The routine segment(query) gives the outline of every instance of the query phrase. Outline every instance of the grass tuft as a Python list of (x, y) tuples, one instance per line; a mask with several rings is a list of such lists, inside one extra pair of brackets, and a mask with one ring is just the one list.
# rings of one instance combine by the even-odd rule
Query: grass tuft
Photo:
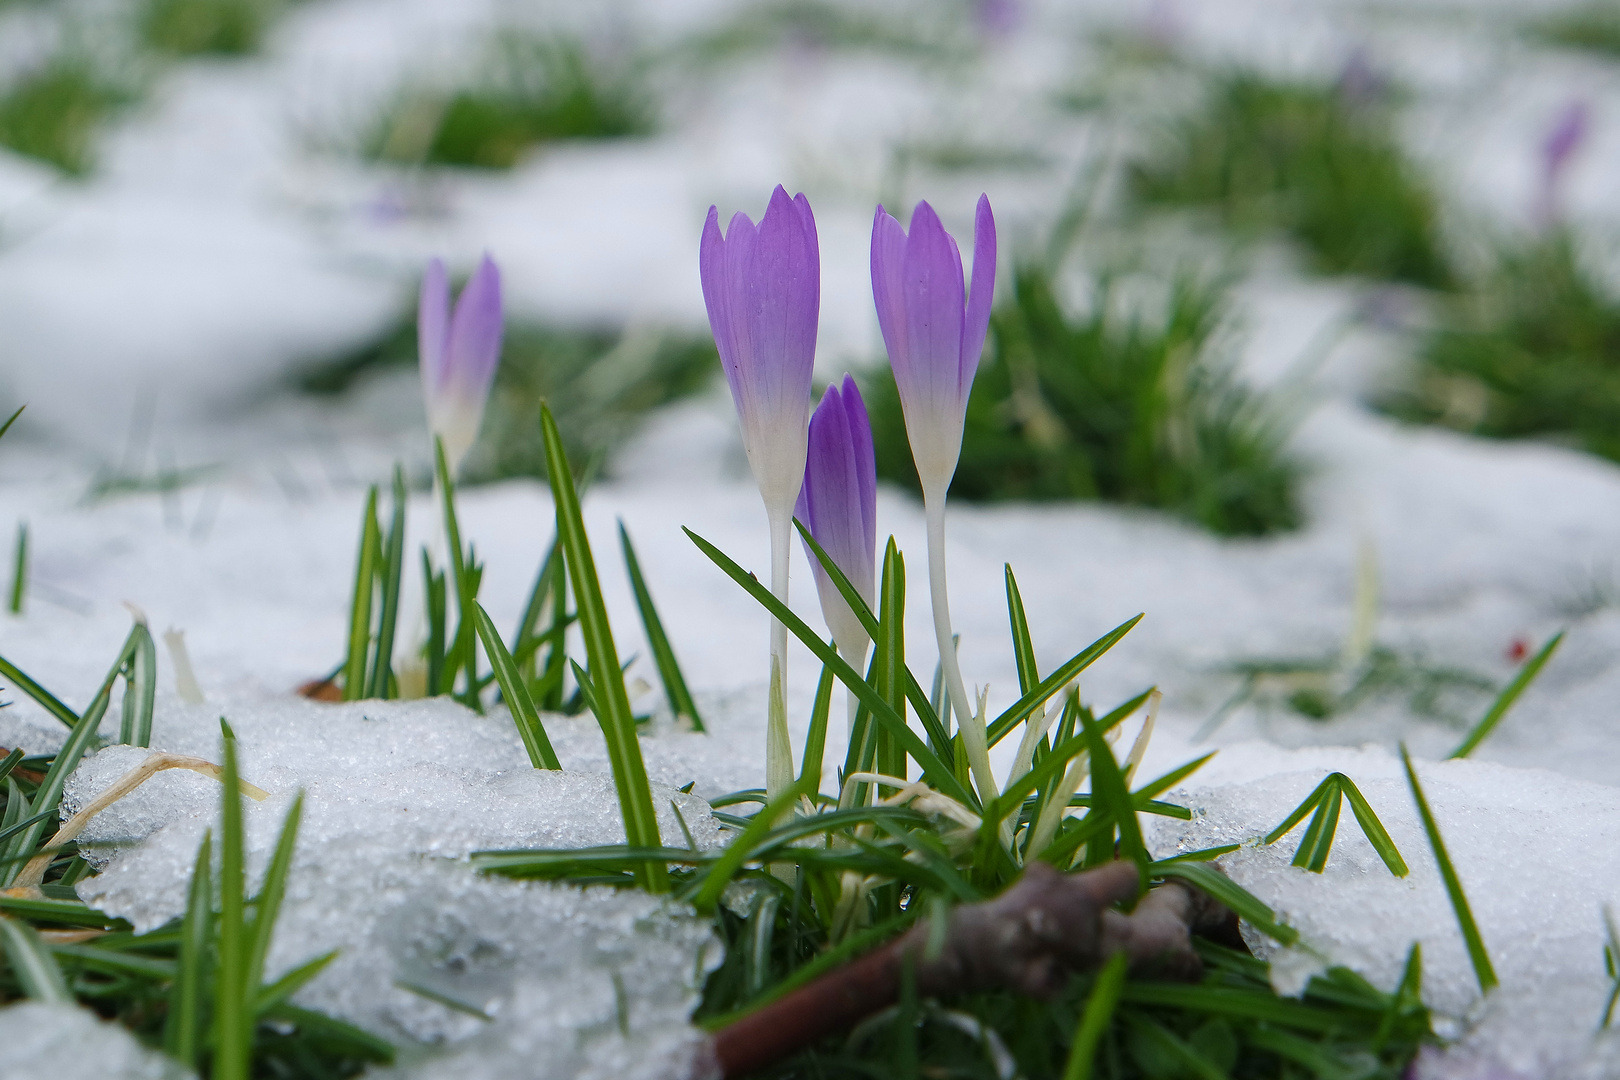
[(246, 56), (258, 51), (269, 25), (285, 5), (285, 0), (147, 0), (139, 14), (138, 31), (142, 43), (152, 51), (173, 56)]
[(629, 60), (596, 54), (582, 42), (564, 37), (540, 38), (511, 33), (497, 41), (479, 83), (445, 93), (419, 89), (405, 92), (380, 123), (367, 148), (372, 157), (408, 165), (428, 164), (500, 170), (512, 168), (537, 147), (558, 140), (611, 139), (650, 134), (656, 127), (649, 95), (637, 67)]
[(103, 77), (89, 58), (65, 53), (28, 72), (0, 90), (0, 144), (19, 154), (45, 162), (74, 177), (87, 175), (94, 165), (93, 138), (111, 112), (130, 101), (131, 93)]
[(1437, 197), (1400, 151), (1387, 94), (1328, 84), (1274, 82), (1256, 74), (1237, 72), (1216, 77), (1203, 110), (1173, 128), (1156, 155), (1132, 168), (1130, 180), (1133, 193), (1147, 205), (1209, 208), (1226, 224), (1243, 232), (1284, 232), (1305, 249), (1318, 270), (1445, 288), (1452, 278), (1440, 246)]
[[(1048, 272), (1028, 266), (1015, 273), (1013, 293), (992, 315), (992, 333), (969, 398), (961, 454), (950, 495), (974, 501), (1003, 500), (1099, 499), (1164, 509), (1223, 535), (1261, 535), (1295, 528), (1302, 520), (1296, 488), (1304, 470), (1283, 451), (1284, 425), (1276, 407), (1238, 381), (1226, 360), (1215, 355), (1212, 340), (1223, 313), (1219, 290), (1184, 279), (1175, 283), (1161, 321), (1120, 315), (1114, 282), (1098, 284), (1088, 313), (1077, 317), (1063, 310)], [(885, 369), (875, 376), (869, 402), (879, 477), (918, 489), (893, 374)]]

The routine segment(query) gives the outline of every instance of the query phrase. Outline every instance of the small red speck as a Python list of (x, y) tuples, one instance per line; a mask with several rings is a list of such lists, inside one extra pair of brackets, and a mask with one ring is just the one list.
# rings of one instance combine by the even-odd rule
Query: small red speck
[(1529, 641), (1521, 637), (1517, 637), (1512, 642), (1505, 653), (1510, 662), (1520, 663), (1529, 655), (1530, 649)]

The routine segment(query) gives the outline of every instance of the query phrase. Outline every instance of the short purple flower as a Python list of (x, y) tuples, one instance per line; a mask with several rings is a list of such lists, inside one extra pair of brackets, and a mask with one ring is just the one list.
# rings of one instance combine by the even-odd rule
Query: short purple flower
[(1590, 107), (1585, 100), (1578, 99), (1568, 102), (1541, 143), (1541, 173), (1537, 212), (1545, 224), (1552, 224), (1560, 215), (1559, 197), (1563, 179), (1572, 160), (1586, 140), (1591, 126)]
[(803, 193), (792, 198), (778, 185), (758, 226), (744, 213), (734, 215), (723, 238), (716, 208), (711, 206), (699, 246), (702, 288), (717, 349), (741, 422), (744, 447), (767, 507), (787, 513), (802, 483), (819, 306), (820, 263), (816, 227), (811, 209)]
[(944, 495), (958, 462), (967, 401), (988, 328), (995, 279), (996, 239), (994, 220), (986, 195), (977, 204), (971, 289), (966, 291), (961, 257), (956, 243), (927, 202), (919, 202), (913, 214), (910, 235), (879, 205), (874, 222), (871, 250), (871, 274), (876, 309), (903, 408), (908, 436), (926, 501)]
[(453, 475), (475, 440), (501, 352), (503, 321), (500, 273), (492, 259), (486, 253), (451, 310), (449, 285), (443, 261), (435, 258), (429, 265), (422, 282), (418, 319), (419, 358), (430, 431), (443, 442), (449, 472)]
[[(875, 506), (875, 460), (869, 416), (853, 379), (846, 373), (841, 385), (829, 386), (809, 422), (807, 463), (795, 513), (869, 606), (874, 605), (876, 529)], [(858, 667), (870, 639), (862, 624), (806, 544), (817, 583), (823, 614), (841, 654)]]

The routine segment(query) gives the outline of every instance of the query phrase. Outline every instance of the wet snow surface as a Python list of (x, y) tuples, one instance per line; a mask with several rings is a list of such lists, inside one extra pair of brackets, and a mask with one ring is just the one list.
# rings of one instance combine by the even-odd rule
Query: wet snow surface
[[(1025, 7), (1021, 24), (964, 67), (809, 46), (726, 61), (723, 78), (688, 71), (666, 90), (666, 133), (644, 141), (547, 151), (506, 176), (418, 176), (365, 167), (336, 152), (411, 75), (452, 80), (495, 25), (568, 13), (426, 0), (323, 0), (297, 7), (260, 60), (181, 65), (107, 137), (96, 177), (73, 187), (1, 153), (0, 402), (28, 401), (27, 421), (0, 446), (0, 530), (26, 519), (34, 548), (28, 613), (0, 619), (0, 652), (78, 708), (89, 700), (139, 605), (155, 629), (183, 628), (207, 704), (181, 705), (166, 655), (153, 745), (218, 760), (220, 715), (239, 733), (243, 774), (272, 794), (247, 812), (252, 870), (259, 874), (291, 797), (305, 792), (305, 820), (269, 974), (337, 948), (340, 958), (298, 998), (384, 1035), (403, 1047), (399, 1072), (474, 1077), (686, 1076), (698, 1041), (685, 1020), (719, 948), (700, 919), (647, 897), (474, 878), (464, 856), (477, 848), (606, 844), (623, 838), (602, 744), (592, 719), (547, 718), (566, 771), (532, 771), (503, 713), (482, 717), (444, 701), (328, 706), (290, 694), (341, 658), (363, 484), (426, 458), (411, 376), (374, 380), (341, 402), (312, 404), (277, 389), (296, 364), (364, 342), (396, 311), (431, 252), (468, 265), (486, 246), (502, 261), (514, 311), (572, 321), (702, 322), (695, 239), (709, 203), (758, 214), (774, 182), (811, 195), (823, 247), (822, 376), (865, 362), (879, 349), (864, 266), (872, 202), (928, 197), (959, 232), (980, 189), (990, 191), (1009, 251), (1045, 231), (1082, 166), (1131, 144), (1129, 124), (1052, 109), (1056, 91), (1085, 90), (1101, 67), (1079, 28), (1138, 20), (1202, 59), (1332, 71), (1362, 45), (1414, 89), (1409, 137), (1456, 206), (1516, 226), (1527, 218), (1541, 127), (1574, 94), (1594, 101), (1595, 134), (1568, 177), (1571, 213), (1598, 226), (1613, 221), (1620, 87), (1611, 68), (1515, 43), (1489, 3), (1414, 8), (1264, 1)], [(1359, 316), (1388, 302), (1369, 286), (1302, 281), (1283, 258), (1260, 257), (1241, 289), (1246, 372), (1270, 383), (1330, 339), (1295, 446), (1312, 465), (1306, 529), (1271, 541), (1222, 541), (1153, 514), (1091, 505), (951, 509), (951, 596), (966, 674), (1003, 707), (1017, 695), (1001, 588), (1003, 562), (1017, 570), (1043, 670), (1140, 611), (1148, 618), (1082, 680), (1087, 699), (1107, 705), (1156, 683), (1167, 695), (1149, 771), (1224, 747), (1182, 794), (1196, 818), (1154, 826), (1162, 850), (1241, 842), (1225, 869), (1299, 927), (1311, 951), (1283, 958), (1294, 974), (1325, 958), (1392, 986), (1412, 941), (1423, 943), (1426, 996), (1463, 1037), (1451, 1054), (1424, 1059), (1422, 1077), (1614, 1075), (1617, 1049), (1592, 1039), (1604, 1002), (1602, 906), (1620, 903), (1620, 717), (1620, 468), (1551, 446), (1488, 443), (1393, 426), (1356, 403), (1399, 359), (1399, 336)], [(761, 783), (766, 620), (679, 532), (687, 525), (751, 568), (766, 564), (765, 525), (722, 390), (659, 414), (591, 490), (586, 509), (622, 654), (639, 653), (631, 675), (655, 684), (611, 531), (625, 521), (711, 732), (700, 737), (657, 722), (643, 742), (667, 843), (684, 843), (671, 801), (704, 846), (721, 840), (701, 798)], [(1519, 652), (1568, 627), (1564, 647), (1473, 762), (1438, 764), (1489, 696), (1454, 688), (1427, 702), (1404, 684), (1331, 721), (1307, 720), (1277, 703), (1290, 687), (1267, 684), (1200, 744), (1193, 737), (1240, 686), (1233, 664), (1333, 660), (1346, 647), (1362, 550), (1377, 562), (1380, 600), (1374, 642), (1413, 673), (1453, 670), (1501, 684)], [(104, 866), (81, 895), (145, 928), (176, 915), (198, 840), (217, 812), (217, 784), (170, 771), (98, 818), (88, 834)], [(461, 521), (487, 566), (482, 600), (502, 628), (514, 624), (552, 529), (545, 489), (520, 481), (464, 492)], [(1298, 834), (1270, 848), (1252, 845), (1333, 769), (1360, 784), (1413, 869), (1394, 880), (1346, 816), (1325, 875), (1288, 868)], [(1392, 749), (1411, 745), (1503, 983), (1482, 1003)], [(165, 1075), (130, 1039), (76, 1011), (24, 1005), (0, 1011), (0, 1043), (95, 1042), (106, 1076)], [(1030, 169), (894, 174), (892, 144), (1036, 146), (1046, 162)], [(586, 30), (674, 41), (726, 19), (734, 4), (625, 4)], [(908, 650), (931, 655), (920, 508), (899, 492), (881, 493), (880, 521), (912, 557)], [(90, 498), (96, 475), (209, 466), (179, 491)], [(11, 690), (0, 743), (48, 752), (63, 729)], [(79, 806), (142, 756), (114, 747), (86, 759), (68, 792)], [(790, 672), (791, 716), (801, 738), (816, 668), (801, 649)], [(806, 567), (795, 562), (795, 607), (819, 626)], [(431, 539), (431, 506), (416, 496), (409, 549)], [(406, 986), (482, 1009), (484, 1022)], [(421, 605), (408, 574), (407, 622)]]

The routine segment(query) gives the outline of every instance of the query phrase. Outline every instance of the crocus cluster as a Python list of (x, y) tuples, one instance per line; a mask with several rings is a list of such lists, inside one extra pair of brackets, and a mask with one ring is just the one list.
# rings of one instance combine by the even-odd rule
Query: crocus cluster
[[(715, 207), (709, 213), (700, 250), (702, 285), (714, 337), (741, 422), (744, 446), (765, 503), (772, 534), (772, 590), (779, 599), (787, 599), (787, 512), (796, 505), (797, 515), (869, 605), (874, 595), (876, 529), (874, 459), (868, 414), (851, 377), (829, 388), (807, 425), (819, 298), (819, 252), (811, 209), (802, 194), (791, 198), (778, 186), (759, 226), (739, 212), (722, 237)], [(955, 657), (945, 586), (943, 516), (945, 496), (958, 461), (967, 401), (987, 331), (996, 267), (995, 227), (988, 200), (982, 196), (977, 207), (971, 289), (965, 281), (959, 247), (926, 201), (915, 208), (909, 233), (879, 205), (870, 246), (873, 293), (924, 495), (929, 525), (929, 563), (934, 621), (952, 706), (961, 719), (964, 747), (982, 793), (994, 795), (982, 718), (971, 709)], [(785, 723), (785, 628), (773, 623), (771, 713), (767, 739), (767, 791), (775, 794), (792, 782), (792, 764)], [(863, 627), (813, 557), (824, 616), (841, 655), (859, 665), (870, 641)]]
[(500, 272), (493, 260), (486, 254), (451, 309), (449, 284), (443, 261), (435, 258), (426, 269), (421, 288), (418, 316), (419, 359), (430, 432), (442, 442), (449, 472), (452, 476), (475, 441), (501, 352), (503, 320)]

